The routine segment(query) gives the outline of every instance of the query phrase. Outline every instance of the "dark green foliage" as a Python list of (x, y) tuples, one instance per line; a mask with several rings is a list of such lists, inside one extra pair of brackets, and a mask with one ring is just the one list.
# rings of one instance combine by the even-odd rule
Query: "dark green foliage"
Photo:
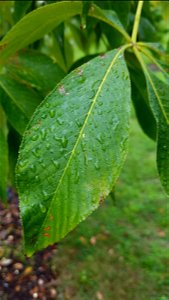
[[(0, 43), (0, 103), (1, 107), (0, 138), (1, 149), (0, 162), (4, 175), (0, 183), (0, 196), (5, 202), (8, 171), (14, 170), (20, 139), (23, 134), (16, 171), (17, 184), (20, 197), (20, 209), (24, 227), (25, 249), (28, 255), (62, 238), (82, 220), (87, 217), (112, 190), (126, 156), (129, 124), (130, 100), (132, 99), (138, 120), (144, 132), (157, 143), (157, 165), (161, 181), (165, 191), (169, 194), (169, 173), (168, 162), (169, 152), (169, 94), (168, 61), (168, 29), (164, 29), (168, 19), (164, 13), (164, 8), (168, 12), (168, 5), (146, 1), (142, 7), (143, 1), (48, 1), (38, 8), (39, 2), (23, 1), (20, 7), (15, 0), (14, 4), (8, 4), (10, 8), (14, 5), (14, 13), (9, 16), (3, 12), (4, 24), (9, 20), (7, 27), (0, 25), (2, 39)], [(13, 174), (8, 181), (13, 182)]]

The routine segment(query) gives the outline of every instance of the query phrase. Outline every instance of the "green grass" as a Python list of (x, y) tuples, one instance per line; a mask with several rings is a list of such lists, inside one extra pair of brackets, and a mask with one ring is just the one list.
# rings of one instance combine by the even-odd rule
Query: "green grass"
[(64, 300), (70, 299), (79, 300), (169, 300), (169, 202), (161, 187), (158, 177), (155, 162), (155, 143), (143, 134), (135, 120), (132, 120), (131, 138), (128, 157), (116, 186), (115, 196), (115, 200), (107, 199), (103, 205), (85, 221), (83, 222), (59, 244), (57, 256), (53, 257), (52, 266), (53, 270), (58, 274), (58, 285), (59, 293)]

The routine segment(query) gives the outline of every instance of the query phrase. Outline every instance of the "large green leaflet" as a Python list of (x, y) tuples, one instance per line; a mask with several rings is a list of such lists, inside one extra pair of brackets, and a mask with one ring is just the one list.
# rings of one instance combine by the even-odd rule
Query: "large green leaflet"
[[(169, 75), (165, 72), (163, 72), (163, 76), (158, 76), (160, 70), (158, 65), (159, 64), (155, 65), (151, 63), (153, 62), (147, 63), (147, 58), (143, 54), (139, 54), (138, 57), (143, 68), (147, 82), (148, 92), (149, 96), (149, 100), (151, 108), (157, 123), (157, 164), (160, 177), (163, 186), (168, 195), (169, 193), (169, 104), (168, 100), (169, 94)], [(156, 74), (157, 71), (157, 75)]]
[(128, 71), (124, 60), (123, 49), (113, 50), (86, 63), (66, 76), (56, 88), (37, 109), (26, 131), (22, 142), (16, 171), (16, 175), (20, 200), (20, 207), (24, 230), (25, 244), (25, 250), (28, 255), (61, 239), (80, 222), (99, 206), (99, 202), (109, 194), (118, 176), (126, 155), (129, 126), (130, 102), (130, 83)]
[(63, 1), (65, 2), (60, 2), (44, 6), (31, 12), (24, 17), (14, 26), (12, 28), (5, 36), (0, 43), (0, 61), (2, 62), (17, 51), (23, 48), (37, 40), (43, 37), (44, 35), (52, 30), (62, 22), (75, 15), (81, 13), (82, 9), (82, 5), (81, 1)]
[(1, 105), (0, 103), (0, 199), (4, 202), (6, 202), (6, 196), (7, 198), (6, 190), (8, 174), (8, 149), (7, 136), (8, 132), (7, 127), (6, 117)]

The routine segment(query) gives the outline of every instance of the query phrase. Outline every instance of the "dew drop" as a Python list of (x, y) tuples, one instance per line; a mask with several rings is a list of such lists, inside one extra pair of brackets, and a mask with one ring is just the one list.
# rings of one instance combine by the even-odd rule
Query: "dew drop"
[(65, 151), (65, 148), (61, 148), (60, 150), (59, 148), (59, 151), (62, 155)]
[(44, 113), (41, 117), (42, 119), (46, 119), (47, 117), (46, 113), (45, 115)]
[(75, 183), (78, 183), (80, 178), (80, 175), (78, 170), (75, 175)]
[(50, 117), (53, 118), (55, 117), (55, 110), (50, 110), (49, 113)]
[(42, 195), (43, 193), (44, 198), (48, 198), (49, 197), (48, 193), (44, 190), (42, 190)]
[(61, 139), (61, 143), (64, 149), (65, 147), (66, 149), (68, 142), (68, 141), (66, 137), (64, 135)]
[(84, 140), (82, 140), (81, 143), (82, 151), (85, 151), (85, 148), (86, 144)]
[(45, 140), (47, 135), (47, 130), (44, 128), (42, 128), (40, 132), (40, 133), (42, 140)]
[(39, 176), (37, 175), (36, 174), (35, 179), (38, 183), (39, 181)]
[(52, 160), (53, 163), (57, 170), (58, 168), (59, 170), (60, 164), (57, 160)]
[(36, 135), (38, 134), (34, 135), (31, 137), (32, 141), (34, 141), (38, 140), (38, 135)]
[(80, 82), (78, 83), (84, 83), (86, 79), (84, 76), (80, 76), (78, 81)]
[(93, 99), (95, 95), (95, 91), (93, 90), (91, 90), (88, 94), (88, 98), (91, 99)]
[(83, 123), (83, 122), (77, 119), (78, 120), (75, 120), (76, 123), (78, 127), (82, 127)]
[(41, 157), (40, 156), (38, 152), (38, 151), (37, 147), (36, 149), (32, 149), (32, 151), (33, 155), (37, 158)]
[(31, 164), (30, 167), (31, 171), (33, 171), (33, 173), (36, 169), (35, 165)]
[(47, 101), (45, 105), (47, 109), (48, 107), (49, 109), (50, 105)]
[(20, 160), (19, 167), (20, 169), (21, 167), (21, 169), (25, 167), (27, 164), (28, 160), (22, 160), (21, 162)]
[(95, 165), (95, 169), (98, 170), (100, 169), (99, 163), (98, 160), (97, 160), (94, 165)]
[(99, 109), (98, 111), (98, 115), (102, 115), (102, 110)]
[(99, 133), (96, 137), (96, 138), (98, 141), (98, 142), (102, 144), (103, 142), (103, 138), (101, 133)]
[(40, 206), (39, 204), (41, 212), (44, 213), (46, 212), (46, 207), (42, 204), (40, 202)]
[(61, 118), (57, 118), (57, 121), (59, 125), (62, 125), (63, 124), (63, 120)]
[(101, 106), (103, 105), (103, 102), (102, 101), (98, 101), (98, 105)]

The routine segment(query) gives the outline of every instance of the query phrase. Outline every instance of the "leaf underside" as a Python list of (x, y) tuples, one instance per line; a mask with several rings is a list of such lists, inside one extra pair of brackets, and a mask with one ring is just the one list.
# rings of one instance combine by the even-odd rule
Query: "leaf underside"
[(80, 222), (99, 206), (99, 202), (109, 194), (118, 176), (126, 155), (129, 130), (130, 100), (130, 84), (128, 72), (123, 55), (123, 48), (109, 52), (90, 61), (72, 72), (61, 81), (38, 108), (32, 118), (25, 133), (21, 146), (16, 172), (16, 176), (20, 199), (20, 207), (24, 230), (25, 246), (26, 253), (30, 256), (35, 252), (61, 239)]

